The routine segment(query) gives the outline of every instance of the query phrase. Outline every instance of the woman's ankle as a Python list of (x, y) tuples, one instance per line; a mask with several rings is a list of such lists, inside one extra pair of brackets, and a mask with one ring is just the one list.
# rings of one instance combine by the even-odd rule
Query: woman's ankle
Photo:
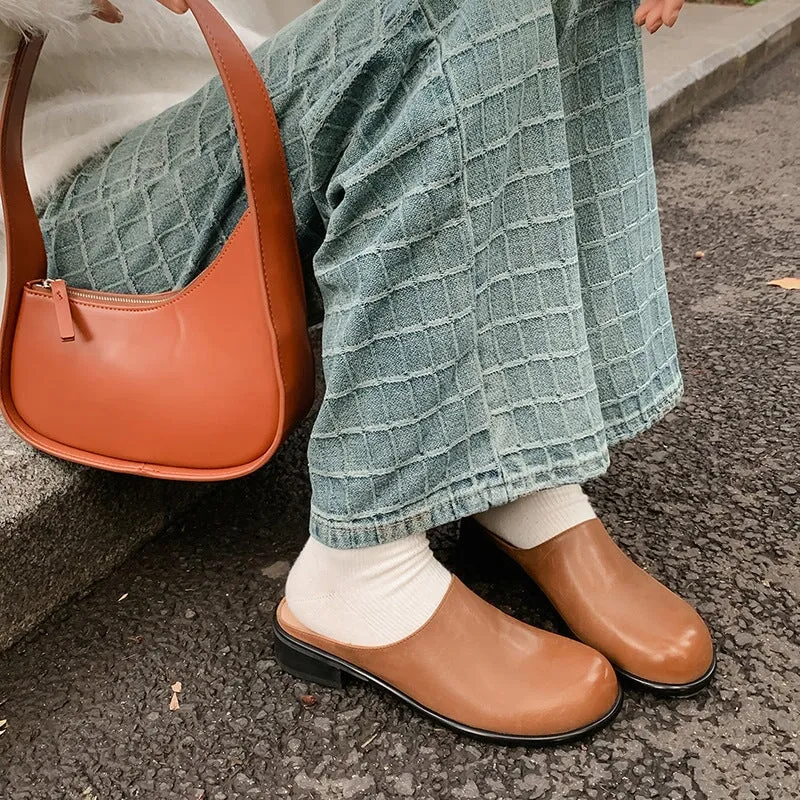
[(536, 492), (522, 497), (510, 503), (475, 515), (475, 519), (487, 529), (510, 544), (521, 549), (530, 549), (538, 546), (571, 528), (597, 517), (588, 498), (577, 483)]
[(286, 600), (291, 611), (302, 624), (319, 634), (344, 643), (363, 646), (384, 646), (409, 636), (425, 624), (437, 609), (450, 584), (451, 575), (435, 558), (423, 533), (372, 547), (347, 550), (333, 549), (310, 537), (292, 568), (286, 583)]

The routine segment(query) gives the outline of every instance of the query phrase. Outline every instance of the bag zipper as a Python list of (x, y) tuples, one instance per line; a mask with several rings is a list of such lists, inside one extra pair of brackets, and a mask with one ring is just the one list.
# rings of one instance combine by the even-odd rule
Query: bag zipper
[(28, 287), (38, 294), (46, 296), (50, 295), (53, 301), (59, 335), (63, 342), (75, 341), (75, 332), (70, 299), (84, 299), (122, 305), (157, 305), (179, 293), (174, 291), (148, 297), (99, 292), (95, 291), (69, 288), (63, 279), (52, 279), (48, 278), (40, 281), (29, 283)]
[[(161, 303), (178, 292), (168, 292), (161, 294), (157, 297), (146, 297), (102, 292), (66, 287), (68, 297), (83, 298), (105, 302), (144, 305), (152, 305)], [(30, 284), (30, 288), (37, 289), (43, 289), (52, 291), (52, 285), (60, 279), (48, 279)]]

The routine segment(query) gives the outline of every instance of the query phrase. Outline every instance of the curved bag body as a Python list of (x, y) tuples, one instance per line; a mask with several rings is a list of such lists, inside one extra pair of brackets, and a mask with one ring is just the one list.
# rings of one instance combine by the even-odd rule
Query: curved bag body
[(45, 281), (47, 257), (25, 177), (21, 152), (23, 118), (32, 76), (45, 39), (36, 36), (21, 43), (6, 94), (0, 137), (0, 185), (6, 222), (9, 276), (0, 351), (0, 406), (12, 429), (34, 446), (57, 457), (110, 470), (183, 480), (218, 480), (242, 476), (264, 464), (314, 403), (314, 371), (289, 181), (277, 123), (265, 85), (246, 49), (208, 0), (190, 0), (189, 4), (213, 53), (232, 107), (241, 146), (249, 208), (215, 261), (185, 289), (157, 295), (120, 295), (69, 288), (61, 281)]

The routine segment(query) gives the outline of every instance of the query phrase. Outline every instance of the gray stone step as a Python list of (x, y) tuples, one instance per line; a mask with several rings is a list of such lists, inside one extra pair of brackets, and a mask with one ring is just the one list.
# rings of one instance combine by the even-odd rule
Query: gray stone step
[(107, 473), (62, 462), (33, 450), (17, 438), (4, 424), (0, 424), (0, 563), (2, 570), (0, 581), (0, 649), (7, 646), (65, 600), (84, 589), (119, 564), (145, 540), (164, 528), (171, 518), (186, 508), (204, 487)]

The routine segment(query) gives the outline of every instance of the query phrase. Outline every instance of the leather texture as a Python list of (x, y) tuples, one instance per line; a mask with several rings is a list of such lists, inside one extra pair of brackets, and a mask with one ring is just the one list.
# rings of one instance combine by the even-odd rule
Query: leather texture
[(482, 600), (454, 577), (442, 603), (428, 622), (414, 634), (394, 644), (377, 648), (353, 646), (319, 636), (295, 620), (284, 599), (277, 610), (278, 625), (292, 637), (325, 651), (376, 676), (434, 712), (463, 725), (500, 734), (524, 736), (548, 736), (577, 730), (602, 720), (615, 706), (620, 688), (611, 666), (602, 655), (575, 641), (529, 626), (509, 616)]
[(117, 295), (38, 284), (47, 276), (47, 256), (24, 172), (21, 146), (25, 105), (44, 37), (33, 37), (21, 42), (7, 89), (0, 134), (0, 186), (6, 223), (8, 280), (0, 356), (0, 405), (12, 429), (38, 449), (69, 460), (115, 471), (186, 480), (219, 480), (242, 476), (262, 466), (311, 407), (314, 397), (314, 364), (307, 328), (304, 287), (297, 245), (291, 191), (277, 122), (263, 79), (239, 38), (207, 0), (188, 0), (214, 58), (231, 104), (241, 150), (249, 208), (215, 262), (184, 290), (149, 296)]
[(633, 677), (659, 684), (678, 686), (694, 683), (708, 673), (714, 662), (713, 642), (705, 623), (691, 606), (634, 563), (615, 543), (600, 520), (594, 519), (573, 527), (541, 545), (527, 550), (514, 547), (484, 528), (474, 519), (468, 520), (523, 568), (542, 590), (576, 637), (605, 655), (613, 664)]

